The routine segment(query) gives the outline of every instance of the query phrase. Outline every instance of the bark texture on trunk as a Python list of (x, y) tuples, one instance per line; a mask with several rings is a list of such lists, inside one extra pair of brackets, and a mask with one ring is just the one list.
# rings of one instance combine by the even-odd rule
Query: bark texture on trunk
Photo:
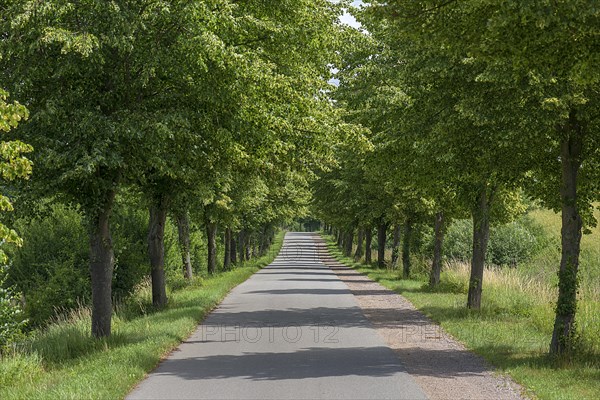
[(258, 255), (260, 257), (262, 257), (266, 255), (269, 248), (269, 238), (267, 234), (262, 234), (261, 237), (259, 246)]
[(396, 224), (393, 231), (393, 238), (392, 249), (391, 264), (394, 269), (398, 266), (397, 265), (399, 257), (399, 249), (401, 233), (401, 226), (398, 224)]
[(481, 305), (482, 287), (483, 276), (485, 264), (485, 260), (489, 238), (490, 220), (490, 194), (485, 187), (478, 196), (477, 207), (472, 211), (473, 225), (473, 251), (472, 255), (467, 307), (471, 309), (480, 309)]
[(115, 192), (110, 190), (106, 195), (104, 205), (101, 211), (91, 218), (90, 235), (90, 267), (92, 294), (92, 320), (91, 331), (93, 336), (97, 338), (110, 336), (111, 332), (112, 304), (112, 279), (114, 264), (114, 254), (110, 226), (110, 217), (114, 202)]
[(190, 245), (190, 237), (189, 216), (187, 212), (183, 212), (176, 215), (177, 223), (181, 256), (182, 257), (183, 273), (185, 278), (189, 280), (193, 279), (193, 271), (191, 262)]
[(382, 219), (378, 226), (378, 233), (377, 237), (378, 241), (378, 267), (382, 268), (385, 267), (385, 247), (386, 243), (387, 231), (388, 224)]
[(226, 228), (224, 234), (224, 251), (223, 268), (226, 270), (230, 268), (231, 266), (231, 252), (230, 248), (231, 242), (231, 232), (230, 228)]
[(164, 233), (168, 209), (168, 197), (164, 193), (154, 198), (149, 211), (149, 223), (148, 246), (149, 255), (151, 267), (152, 293), (153, 305), (157, 307), (164, 307), (167, 303), (166, 287), (164, 265)]
[(435, 217), (434, 232), (434, 250), (432, 266), (429, 282), (430, 287), (436, 287), (440, 282), (440, 278), (442, 263), (443, 242), (445, 233), (445, 227), (444, 212), (438, 212)]
[(347, 258), (352, 256), (353, 244), (354, 235), (354, 231), (352, 229), (347, 231), (345, 235), (344, 248), (344, 254)]
[(365, 263), (369, 265), (372, 261), (372, 229), (373, 228), (369, 227), (365, 229)]
[(410, 259), (410, 247), (412, 238), (413, 228), (413, 222), (411, 218), (407, 218), (404, 225), (404, 232), (402, 240), (402, 253), (403, 273), (403, 277), (406, 279), (410, 277), (411, 266)]
[(207, 267), (208, 273), (212, 275), (216, 272), (216, 266), (217, 252), (216, 237), (217, 223), (213, 222), (206, 218), (205, 223), (207, 238)]
[(230, 254), (230, 259), (232, 264), (238, 263), (237, 262), (237, 247), (236, 234), (232, 231), (231, 230), (230, 241), (230, 248), (229, 246)]
[(354, 257), (355, 260), (358, 261), (363, 257), (364, 253), (363, 249), (364, 243), (364, 230), (363, 228), (359, 228), (357, 236), (357, 245)]
[(583, 129), (577, 120), (575, 114), (571, 113), (568, 125), (564, 129), (566, 134), (561, 145), (561, 160), (562, 174), (561, 197), (562, 218), (561, 239), (562, 252), (559, 273), (559, 293), (556, 308), (556, 314), (550, 348), (550, 354), (562, 354), (571, 350), (575, 331), (575, 319), (577, 304), (577, 292), (578, 288), (577, 277), (579, 264), (580, 246), (582, 234), (582, 221), (577, 202), (577, 178), (581, 163), (581, 156), (583, 145)]
[(258, 255), (260, 257), (264, 256), (266, 253), (269, 247), (268, 242), (269, 237), (268, 232), (268, 227), (264, 227), (260, 232), (259, 236)]

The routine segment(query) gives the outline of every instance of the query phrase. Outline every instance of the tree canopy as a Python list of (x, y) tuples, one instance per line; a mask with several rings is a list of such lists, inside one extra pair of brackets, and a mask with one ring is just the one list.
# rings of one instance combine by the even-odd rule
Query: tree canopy
[[(323, 176), (317, 184), (315, 204), (327, 222), (344, 230), (352, 222), (370, 226), (383, 216), (394, 223), (419, 209), (423, 218), (429, 218), (436, 231), (436, 241), (443, 240), (443, 215), (450, 219), (469, 213), (473, 220), (473, 251), (467, 307), (479, 309), (482, 299), (483, 275), (490, 225), (507, 221), (523, 210), (522, 196), (527, 195), (562, 213), (562, 259), (559, 270), (559, 293), (551, 352), (560, 353), (569, 348), (574, 330), (579, 249), (582, 229), (594, 223), (592, 209), (598, 196), (598, 82), (598, 9), (586, 1), (507, 1), (399, 1), (367, 1), (354, 11), (364, 30), (362, 37), (344, 49), (339, 75), (340, 86), (334, 94), (348, 121), (368, 127), (373, 148), (366, 157), (362, 150), (350, 150), (339, 157), (344, 163), (336, 173)], [(439, 265), (434, 260), (431, 283), (439, 282)], [(364, 214), (355, 209), (378, 210), (362, 221), (357, 216)], [(345, 191), (337, 198), (329, 193), (335, 190)]]
[(110, 220), (116, 199), (124, 188), (135, 187), (145, 196), (149, 214), (148, 243), (155, 306), (164, 306), (167, 302), (164, 277), (165, 225), (169, 210), (178, 215), (182, 243), (187, 242), (186, 215), (202, 221), (208, 237), (208, 269), (214, 273), (217, 227), (263, 233), (277, 224), (301, 214), (308, 201), (308, 182), (331, 161), (333, 145), (352, 130), (339, 122), (339, 115), (332, 107), (327, 93), (331, 88), (329, 80), (345, 28), (337, 22), (343, 6), (327, 1), (240, 2), (227, 0), (170, 2), (128, 1), (92, 1), (76, 4), (64, 1), (13, 1), (2, 5), (1, 80), (31, 111), (30, 120), (15, 133), (38, 149), (32, 156), (37, 168), (29, 193), (41, 198), (51, 192), (55, 201), (78, 204), (88, 220), (90, 236), (90, 266), (92, 286), (92, 333), (97, 336), (109, 335), (114, 254)]

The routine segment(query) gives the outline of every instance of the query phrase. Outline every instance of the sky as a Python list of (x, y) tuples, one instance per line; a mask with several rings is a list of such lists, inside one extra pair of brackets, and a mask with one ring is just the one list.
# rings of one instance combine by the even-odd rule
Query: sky
[[(356, 21), (356, 20), (352, 15), (347, 12), (346, 12), (340, 17), (340, 21), (355, 28), (360, 28), (360, 23)], [(360, 0), (356, 0), (351, 3), (355, 7), (362, 5), (362, 1)]]

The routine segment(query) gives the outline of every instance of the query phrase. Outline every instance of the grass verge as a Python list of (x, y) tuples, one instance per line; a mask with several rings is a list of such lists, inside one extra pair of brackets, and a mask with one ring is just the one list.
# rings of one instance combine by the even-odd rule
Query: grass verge
[(468, 266), (463, 264), (449, 265), (442, 275), (442, 283), (438, 289), (431, 291), (427, 286), (426, 276), (421, 275), (409, 280), (402, 279), (398, 271), (382, 269), (357, 263), (341, 254), (332, 237), (323, 235), (333, 256), (341, 262), (357, 270), (372, 279), (406, 297), (416, 307), (442, 326), (445, 330), (467, 347), (482, 356), (500, 371), (509, 375), (528, 390), (529, 395), (543, 399), (596, 399), (600, 393), (600, 303), (592, 299), (580, 301), (578, 315), (580, 337), (580, 346), (572, 357), (558, 360), (547, 357), (554, 315), (555, 288), (535, 280), (529, 280), (515, 269), (489, 270), (485, 272), (483, 307), (479, 312), (466, 309), (466, 294), (468, 286)]
[(63, 321), (59, 321), (30, 339), (22, 349), (0, 359), (0, 399), (36, 399), (40, 398), (91, 399), (122, 398), (158, 364), (161, 359), (188, 337), (196, 328), (198, 324), (225, 296), (232, 289), (273, 260), (281, 248), (284, 235), (282, 231), (276, 238), (272, 247), (266, 256), (245, 263), (240, 267), (196, 282), (188, 287), (170, 293), (169, 304), (165, 310), (152, 311), (150, 293), (147, 287), (140, 288), (136, 298), (116, 311), (113, 321), (113, 334), (109, 339), (94, 340), (89, 333), (90, 319), (89, 310), (82, 308)]

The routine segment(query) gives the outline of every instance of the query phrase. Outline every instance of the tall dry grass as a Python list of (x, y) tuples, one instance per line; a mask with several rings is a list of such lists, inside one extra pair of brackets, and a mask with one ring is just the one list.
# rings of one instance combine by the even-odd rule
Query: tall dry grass
[[(485, 268), (483, 281), (484, 287), (488, 290), (492, 288), (510, 292), (515, 291), (521, 293), (529, 294), (536, 298), (536, 302), (545, 304), (549, 302), (555, 301), (558, 294), (558, 289), (548, 282), (522, 273), (516, 268), (499, 268), (489, 266)], [(454, 260), (446, 261), (444, 270), (447, 277), (451, 275), (453, 279), (461, 281), (467, 288), (470, 274), (470, 264), (463, 262)]]

